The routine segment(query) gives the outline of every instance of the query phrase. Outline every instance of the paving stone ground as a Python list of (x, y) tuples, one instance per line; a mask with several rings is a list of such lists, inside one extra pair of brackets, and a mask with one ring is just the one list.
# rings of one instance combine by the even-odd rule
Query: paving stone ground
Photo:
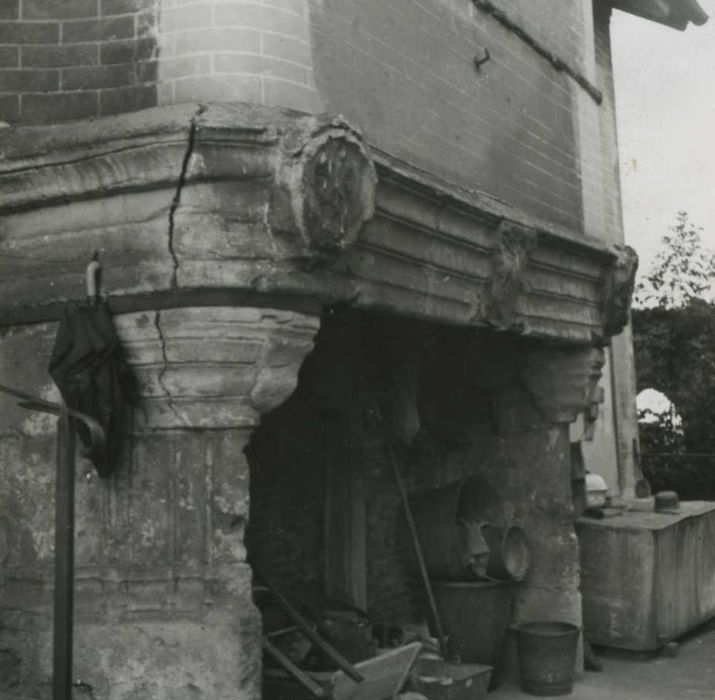
[[(607, 652), (599, 654), (605, 669), (600, 673), (587, 672), (584, 677), (575, 683), (573, 694), (565, 696), (569, 700), (715, 700), (715, 620), (681, 641), (677, 656), (671, 657), (661, 655), (648, 658), (640, 656), (615, 652)], [(488, 694), (487, 700), (526, 700), (534, 697), (522, 693), (514, 683), (506, 682), (502, 688)], [(0, 692), (0, 700), (32, 700), (26, 697)]]

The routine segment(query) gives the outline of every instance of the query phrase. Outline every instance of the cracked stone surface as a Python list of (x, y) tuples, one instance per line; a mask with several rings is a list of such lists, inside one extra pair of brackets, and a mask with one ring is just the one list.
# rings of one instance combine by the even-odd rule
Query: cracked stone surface
[[(99, 480), (89, 462), (77, 459), (76, 530), (75, 675), (83, 684), (78, 696), (117, 700), (170, 700), (203, 697), (213, 700), (256, 700), (260, 695), (260, 620), (251, 598), (251, 577), (244, 540), (249, 504), (249, 467), (243, 451), (262, 415), (284, 401), (296, 386), (299, 366), (312, 347), (319, 323), (318, 318), (281, 310), (246, 307), (175, 308), (120, 315), (114, 321), (138, 383), (138, 393), (124, 437), (117, 472), (106, 482)], [(0, 694), (25, 694), (34, 700), (47, 697), (52, 659), (51, 614), (53, 545), (54, 421), (35, 418), (1, 397), (0, 424)], [(48, 323), (1, 331), (0, 381), (49, 398), (53, 395), (46, 369), (56, 324)]]

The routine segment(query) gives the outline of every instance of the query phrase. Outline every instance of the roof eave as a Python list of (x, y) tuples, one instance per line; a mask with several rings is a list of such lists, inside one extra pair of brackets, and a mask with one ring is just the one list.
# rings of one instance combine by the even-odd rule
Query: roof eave
[(612, 7), (679, 30), (685, 30), (690, 22), (699, 26), (707, 22), (708, 16), (696, 0), (611, 0)]

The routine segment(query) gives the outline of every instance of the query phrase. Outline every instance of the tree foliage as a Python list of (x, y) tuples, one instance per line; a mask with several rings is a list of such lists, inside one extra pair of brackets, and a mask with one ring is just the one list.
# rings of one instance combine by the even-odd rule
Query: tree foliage
[[(641, 426), (641, 449), (644, 454), (644, 467), (656, 488), (673, 488), (684, 497), (694, 498), (715, 497), (715, 459), (685, 456), (688, 454), (715, 454), (715, 306), (702, 300), (692, 298), (687, 306), (675, 308), (654, 308), (633, 311), (633, 327), (638, 389), (653, 388), (665, 394), (673, 403), (682, 420), (682, 434), (676, 429), (667, 415), (656, 423)], [(649, 457), (649, 453), (669, 456)]]
[(668, 423), (667, 416), (657, 423), (641, 426), (641, 449), (644, 454), (643, 467), (656, 489), (673, 488), (684, 498), (715, 498), (715, 458), (693, 456), (715, 454), (715, 306), (711, 302), (711, 292), (715, 274), (715, 256), (702, 246), (701, 229), (691, 224), (686, 213), (680, 212), (674, 229), (662, 239), (662, 247), (648, 273), (637, 285), (637, 301), (646, 308), (634, 309), (632, 316), (638, 390), (653, 388), (665, 394), (673, 403), (682, 419), (682, 434)]
[(690, 221), (687, 213), (682, 211), (678, 213), (676, 223), (661, 239), (661, 247), (653, 261), (650, 271), (638, 281), (635, 289), (634, 302), (637, 308), (657, 307), (662, 308), (676, 308), (687, 306), (691, 300), (712, 300), (712, 289), (715, 278), (715, 254), (703, 247), (701, 234), (703, 229)]

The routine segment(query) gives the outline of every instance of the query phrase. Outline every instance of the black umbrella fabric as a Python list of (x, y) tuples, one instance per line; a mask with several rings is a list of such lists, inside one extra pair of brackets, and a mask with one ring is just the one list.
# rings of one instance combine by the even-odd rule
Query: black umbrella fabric
[(131, 375), (122, 355), (122, 349), (107, 306), (102, 300), (96, 300), (67, 307), (59, 325), (49, 366), (49, 372), (68, 407), (94, 418), (104, 430), (106, 438), (104, 448), (92, 450), (89, 432), (83, 424), (79, 424), (78, 431), (83, 443), (90, 449), (89, 457), (101, 478), (108, 478), (112, 472), (122, 414), (122, 408), (131, 391)]

